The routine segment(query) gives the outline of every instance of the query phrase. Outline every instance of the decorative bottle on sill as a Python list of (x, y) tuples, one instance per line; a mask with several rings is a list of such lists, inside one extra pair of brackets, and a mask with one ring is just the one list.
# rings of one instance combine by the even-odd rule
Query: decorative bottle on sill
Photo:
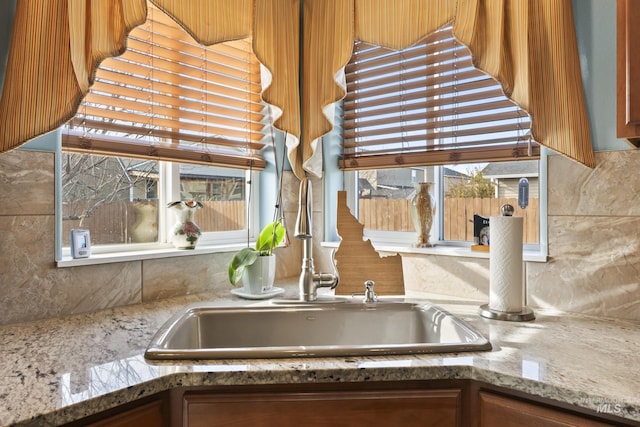
[(176, 217), (177, 222), (170, 231), (170, 241), (177, 249), (194, 249), (201, 234), (201, 230), (193, 221), (196, 210), (200, 209), (204, 206), (198, 201), (178, 201), (168, 203), (167, 207), (173, 211)]
[(139, 243), (157, 242), (158, 238), (158, 204), (154, 201), (138, 201), (133, 204), (136, 219), (131, 229), (132, 242)]
[(414, 183), (415, 192), (412, 196), (410, 202), (411, 213), (412, 219), (417, 236), (417, 243), (413, 246), (422, 248), (435, 246), (430, 241), (430, 233), (433, 222), (433, 218), (436, 211), (435, 201), (430, 192), (430, 188), (433, 183), (427, 182)]

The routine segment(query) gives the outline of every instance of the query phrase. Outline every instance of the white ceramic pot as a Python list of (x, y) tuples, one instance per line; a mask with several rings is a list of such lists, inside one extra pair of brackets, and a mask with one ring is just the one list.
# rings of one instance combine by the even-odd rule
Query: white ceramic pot
[(258, 295), (270, 291), (273, 287), (275, 279), (276, 261), (276, 256), (273, 254), (269, 256), (259, 256), (253, 264), (245, 268), (242, 278), (244, 292), (249, 294)]

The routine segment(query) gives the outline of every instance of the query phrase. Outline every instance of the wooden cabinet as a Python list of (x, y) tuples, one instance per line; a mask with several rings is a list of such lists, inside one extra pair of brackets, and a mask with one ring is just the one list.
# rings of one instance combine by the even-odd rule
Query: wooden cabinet
[(300, 426), (311, 427), (383, 427), (394, 426), (413, 427), (571, 427), (640, 426), (640, 423), (620, 418), (612, 414), (601, 414), (588, 410), (477, 381), (475, 380), (443, 380), (340, 383), (189, 387), (181, 387), (68, 424), (67, 427), (85, 426), (98, 427), (221, 427), (229, 426), (276, 427)]
[(374, 427), (402, 426), (439, 427), (454, 427), (468, 425), (462, 421), (463, 412), (462, 389), (448, 388), (439, 390), (380, 390), (376, 391), (358, 390), (331, 390), (318, 392), (308, 391), (279, 391), (263, 393), (231, 393), (191, 392), (185, 393), (183, 399), (183, 427), (238, 426), (242, 425), (261, 426), (291, 427), (306, 426), (355, 427), (359, 426)]
[(616, 42), (617, 46), (617, 89), (617, 121), (616, 125), (618, 138), (625, 138), (636, 147), (640, 147), (640, 0), (617, 0)]
[(87, 426), (94, 427), (165, 427), (167, 424), (161, 401), (155, 401), (143, 405), (108, 417), (104, 419), (87, 424)]
[(67, 427), (83, 426), (92, 427), (169, 427), (169, 407), (168, 394), (162, 394), (118, 407), (100, 414), (97, 414), (82, 420), (68, 424)]
[(477, 418), (479, 427), (492, 427), (496, 426), (507, 427), (567, 427), (571, 426), (580, 427), (609, 427), (619, 424), (611, 424), (584, 416), (548, 406), (525, 401), (482, 391), (478, 395), (478, 409)]

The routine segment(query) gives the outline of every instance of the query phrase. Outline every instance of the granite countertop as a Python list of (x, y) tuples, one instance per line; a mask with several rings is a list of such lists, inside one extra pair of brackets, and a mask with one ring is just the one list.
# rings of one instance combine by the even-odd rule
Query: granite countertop
[(333, 358), (255, 359), (190, 362), (147, 362), (142, 354), (156, 330), (173, 314), (185, 305), (197, 301), (218, 301), (223, 305), (252, 303), (229, 295), (201, 294), (153, 303), (111, 309), (93, 313), (0, 327), (0, 372), (3, 378), (0, 388), (0, 425), (55, 425), (74, 420), (177, 386), (329, 382), (437, 379), (474, 379), (594, 410), (607, 403), (617, 416), (640, 421), (640, 328), (638, 323), (548, 312), (536, 312), (536, 321), (523, 323), (505, 322), (481, 318), (477, 314), (479, 302), (459, 300), (441, 296), (429, 296), (429, 300), (462, 318), (491, 340), (493, 350), (488, 352), (424, 355)]

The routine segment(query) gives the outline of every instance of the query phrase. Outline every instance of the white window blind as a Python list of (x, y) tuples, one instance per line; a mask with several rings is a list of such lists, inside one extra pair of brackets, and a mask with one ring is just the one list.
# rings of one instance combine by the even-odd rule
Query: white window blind
[(395, 51), (361, 42), (356, 42), (353, 55), (345, 70), (347, 82), (347, 95), (343, 104), (343, 155), (339, 166), (344, 170), (349, 170), (514, 160), (539, 158), (539, 146), (531, 137), (531, 120), (528, 114), (505, 96), (500, 84), (492, 77), (474, 67), (469, 49), (454, 39), (450, 26), (437, 31), (415, 45), (401, 51)]
[(259, 152), (269, 134), (268, 109), (261, 99), (260, 65), (252, 51), (250, 40), (240, 40), (207, 47), (200, 45), (172, 20), (149, 3), (149, 15), (145, 23), (131, 31), (127, 41), (127, 49), (121, 56), (107, 59), (99, 67), (92, 87), (63, 133), (63, 149), (67, 151), (84, 152), (232, 167), (261, 169), (266, 165)]

